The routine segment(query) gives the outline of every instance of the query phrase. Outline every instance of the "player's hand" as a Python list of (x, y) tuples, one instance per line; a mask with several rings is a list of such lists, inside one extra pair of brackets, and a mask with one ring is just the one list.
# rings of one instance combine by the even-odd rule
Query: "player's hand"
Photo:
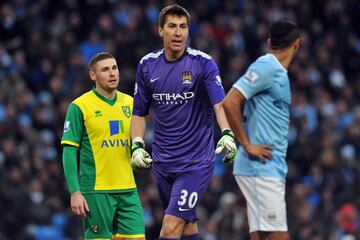
[(250, 155), (257, 158), (263, 163), (267, 162), (265, 161), (267, 160), (271, 160), (272, 158), (272, 149), (271, 147), (267, 145), (249, 144), (245, 146), (244, 147), (245, 151)]
[(133, 169), (135, 170), (143, 168), (150, 168), (153, 160), (152, 160), (150, 156), (144, 148), (145, 146), (144, 141), (141, 139), (143, 138), (134, 138), (131, 150), (132, 154), (131, 158), (130, 163)]
[(234, 160), (236, 155), (237, 149), (237, 147), (235, 143), (235, 137), (233, 132), (229, 129), (224, 129), (226, 130), (223, 130), (221, 139), (218, 142), (216, 148), (215, 153), (218, 154), (224, 151), (225, 151), (225, 154), (222, 160), (226, 165), (227, 165), (231, 164)]
[(87, 203), (86, 200), (80, 191), (76, 191), (72, 193), (71, 194), (71, 207), (72, 211), (75, 215), (80, 216), (86, 218), (87, 214), (86, 216), (87, 211), (89, 213), (90, 211)]

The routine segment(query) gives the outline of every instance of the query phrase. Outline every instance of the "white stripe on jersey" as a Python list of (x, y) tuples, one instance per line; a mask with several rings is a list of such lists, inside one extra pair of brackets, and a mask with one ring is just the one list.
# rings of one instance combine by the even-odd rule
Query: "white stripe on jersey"
[(199, 55), (207, 59), (211, 59), (211, 56), (199, 50), (190, 48), (189, 46), (187, 49), (187, 51), (188, 53), (195, 56), (198, 55)]
[(144, 60), (146, 60), (150, 58), (158, 58), (163, 52), (163, 48), (162, 50), (154, 53), (155, 52), (152, 52), (146, 55), (140, 60), (140, 64), (142, 64)]

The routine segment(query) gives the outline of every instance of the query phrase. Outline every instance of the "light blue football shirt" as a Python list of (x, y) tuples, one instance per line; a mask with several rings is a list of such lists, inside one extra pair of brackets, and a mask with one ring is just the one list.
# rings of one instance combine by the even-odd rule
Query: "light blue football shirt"
[(232, 87), (240, 91), (247, 100), (245, 104), (244, 113), (244, 127), (251, 144), (265, 144), (272, 147), (273, 159), (267, 160), (265, 164), (261, 163), (258, 159), (248, 155), (244, 150), (242, 146), (239, 147), (234, 166), (233, 175), (258, 176), (267, 176), (278, 177), (284, 181), (288, 170), (287, 165), (285, 160), (288, 143), (287, 143), (289, 120), (289, 109), (291, 101), (291, 97), (290, 84), (287, 71), (281, 64), (275, 56), (270, 53), (260, 57), (249, 67), (247, 71)]

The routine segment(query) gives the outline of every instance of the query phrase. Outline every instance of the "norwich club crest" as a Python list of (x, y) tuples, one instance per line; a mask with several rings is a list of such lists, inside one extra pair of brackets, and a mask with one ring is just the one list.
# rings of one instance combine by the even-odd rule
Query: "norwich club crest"
[(125, 115), (125, 116), (129, 118), (131, 114), (130, 107), (128, 106), (122, 106), (122, 109)]
[(186, 71), (182, 72), (182, 82), (184, 85), (188, 85), (192, 83), (192, 72), (190, 71)]
[(97, 225), (92, 225), (91, 224), (90, 229), (93, 233), (98, 233), (99, 229), (99, 226)]

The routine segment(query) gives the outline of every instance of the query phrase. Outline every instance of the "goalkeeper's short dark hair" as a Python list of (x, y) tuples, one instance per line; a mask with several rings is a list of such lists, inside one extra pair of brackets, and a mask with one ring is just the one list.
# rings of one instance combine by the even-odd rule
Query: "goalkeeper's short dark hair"
[(290, 20), (286, 19), (283, 18), (272, 23), (270, 27), (270, 35), (269, 37), (271, 42), (270, 45), (270, 49), (277, 50), (286, 48), (290, 46), (294, 41), (300, 37), (300, 31), (296, 23)]
[(91, 58), (89, 62), (89, 68), (91, 68), (98, 62), (102, 60), (108, 59), (112, 59), (115, 58), (114, 56), (107, 52), (101, 52), (97, 53), (93, 56)]
[(185, 16), (187, 21), (187, 25), (189, 26), (191, 20), (189, 12), (183, 7), (179, 5), (175, 4), (173, 4), (168, 6), (167, 6), (162, 9), (159, 15), (159, 26), (163, 28), (165, 23), (166, 17), (169, 15), (175, 15), (181, 17), (181, 16)]

